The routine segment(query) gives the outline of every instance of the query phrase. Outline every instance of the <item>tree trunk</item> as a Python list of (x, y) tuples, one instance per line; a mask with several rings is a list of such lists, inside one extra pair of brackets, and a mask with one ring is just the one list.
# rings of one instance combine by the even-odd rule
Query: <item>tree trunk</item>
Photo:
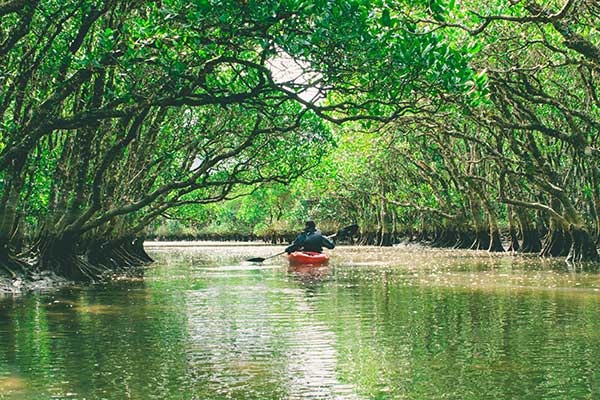
[(488, 250), (490, 252), (504, 252), (505, 250), (502, 244), (502, 241), (499, 229), (495, 228), (497, 229), (493, 229), (490, 233), (490, 244)]
[(417, 236), (416, 241), (420, 243), (425, 241), (427, 236), (426, 231), (426, 225), (424, 216), (421, 212), (420, 216), (421, 222), (419, 232)]
[(4, 178), (5, 180), (4, 191), (0, 197), (0, 271), (13, 278), (24, 275), (29, 271), (29, 265), (15, 257), (15, 233), (18, 228), (17, 223), (17, 219), (20, 194), (24, 181), (22, 176), (22, 172), (24, 165), (24, 159), (12, 165), (5, 173)]
[(533, 224), (531, 223), (530, 218), (526, 211), (517, 207), (516, 210), (516, 214), (519, 221), (520, 232), (521, 234), (522, 243), (519, 250), (522, 253), (540, 253), (542, 250), (542, 244), (539, 237), (538, 233)]
[(488, 248), (488, 252), (504, 252), (505, 250), (503, 246), (496, 216), (494, 211), (489, 204), (484, 203), (486, 211), (488, 215), (489, 235), (489, 240), (490, 242)]
[(600, 171), (596, 166), (592, 166), (592, 189), (593, 187), (592, 196), (592, 209), (594, 216), (595, 224), (595, 228), (594, 233), (596, 245), (600, 245)]
[(44, 232), (39, 239), (37, 244), (38, 256), (36, 267), (37, 271), (51, 271), (70, 280), (95, 282), (100, 279), (106, 270), (87, 262), (84, 256), (78, 254), (78, 248), (79, 238), (72, 234)]
[(473, 193), (469, 192), (469, 197), (473, 221), (475, 226), (475, 235), (474, 240), (470, 247), (471, 249), (476, 250), (489, 250), (491, 242), (490, 239), (490, 230), (489, 226), (485, 222), (482, 216), (482, 206), (480, 201), (476, 197)]
[(389, 232), (385, 232), (382, 237), (380, 244), (380, 246), (389, 247), (393, 245), (393, 241), (392, 234)]
[(501, 236), (499, 231), (498, 222), (495, 211), (493, 207), (488, 198), (480, 187), (477, 187), (476, 192), (481, 201), (484, 211), (487, 216), (487, 222), (489, 229), (489, 244), (487, 248), (488, 252), (504, 252), (505, 250), (502, 244)]
[[(591, 261), (595, 262), (600, 261), (600, 258), (596, 246), (592, 237), (586, 228), (584, 227), (571, 226), (569, 233), (571, 238), (571, 245), (566, 260), (569, 262), (580, 262)], [(596, 265), (590, 269), (597, 270), (599, 265)]]
[(509, 230), (510, 243), (508, 251), (515, 252), (519, 251), (520, 245), (518, 239), (517, 231), (515, 228), (513, 217), (513, 207), (509, 205), (507, 207), (507, 215)]
[(13, 251), (7, 239), (0, 239), (0, 275), (4, 275), (11, 278), (15, 278), (25, 276), (30, 272), (30, 266), (26, 262), (19, 259), (15, 256)]
[(384, 246), (384, 242), (387, 231), (386, 226), (386, 214), (384, 196), (382, 192), (380, 199), (379, 204), (378, 223), (377, 238), (377, 244), (380, 246)]
[(137, 256), (142, 260), (148, 263), (151, 263), (155, 261), (149, 256), (145, 250), (144, 245), (144, 239), (140, 238), (136, 238), (133, 242), (133, 246), (136, 256)]
[(20, 161), (17, 165), (13, 165), (4, 175), (4, 180), (3, 191), (0, 197), (0, 244), (3, 242), (10, 243), (14, 233), (18, 210), (21, 192), (24, 182), (22, 175), (24, 165), (24, 161)]
[(475, 230), (475, 238), (470, 248), (473, 250), (488, 250), (491, 244), (489, 230), (487, 229), (482, 229), (481, 227)]
[(454, 246), (454, 248), (461, 249), (469, 249), (473, 243), (475, 239), (475, 234), (472, 230), (468, 229), (459, 230), (457, 240)]
[(556, 257), (565, 256), (569, 253), (569, 249), (572, 243), (571, 237), (567, 234), (561, 226), (552, 220), (551, 220), (549, 229), (544, 239), (543, 246), (540, 253), (541, 257)]

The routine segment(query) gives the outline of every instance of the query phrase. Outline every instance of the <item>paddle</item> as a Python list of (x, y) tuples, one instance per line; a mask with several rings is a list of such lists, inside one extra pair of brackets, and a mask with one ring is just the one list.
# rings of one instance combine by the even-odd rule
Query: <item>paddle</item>
[[(358, 229), (358, 225), (354, 224), (349, 226), (348, 226), (341, 229), (336, 233), (328, 236), (324, 236), (329, 239), (333, 238), (339, 235), (341, 236), (345, 236), (345, 234), (352, 233), (350, 234), (355, 234)], [(281, 252), (264, 258), (260, 257), (251, 258), (246, 260), (248, 262), (256, 262), (258, 263), (263, 262), (268, 259), (281, 255), (285, 253), (285, 251)]]
[(264, 258), (260, 257), (252, 258), (245, 261), (252, 262), (262, 262), (268, 259), (281, 255), (285, 253), (285, 251), (283, 251), (281, 252)]

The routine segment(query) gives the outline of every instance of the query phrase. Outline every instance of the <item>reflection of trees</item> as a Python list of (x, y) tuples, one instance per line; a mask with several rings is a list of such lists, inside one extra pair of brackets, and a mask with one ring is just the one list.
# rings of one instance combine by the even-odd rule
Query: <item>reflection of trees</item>
[(5, 373), (4, 368), (11, 368), (25, 379), (29, 385), (28, 393), (37, 393), (41, 396), (57, 395), (62, 396), (69, 392), (91, 398), (168, 398), (173, 388), (185, 382), (187, 371), (186, 355), (173, 349), (180, 348), (185, 339), (185, 315), (173, 311), (180, 308), (182, 300), (179, 296), (169, 296), (162, 290), (159, 297), (151, 290), (145, 290), (143, 283), (128, 282), (121, 287), (98, 287), (85, 290), (75, 289), (63, 290), (54, 295), (38, 295), (6, 306), (2, 314), (4, 331), (0, 338), (0, 360), (6, 359), (6, 363), (0, 364), (0, 373)]
[(330, 277), (331, 273), (331, 268), (327, 265), (298, 264), (288, 266), (288, 273), (294, 280), (298, 282), (305, 291), (306, 295), (311, 296), (316, 295), (319, 290)]
[[(597, 296), (583, 290), (567, 292), (484, 286), (482, 290), (428, 284), (423, 278), (435, 279), (435, 272), (415, 269), (387, 268), (379, 264), (350, 267), (332, 266), (330, 281), (318, 281), (308, 288), (282, 270), (215, 268), (214, 255), (181, 254), (166, 268), (149, 269), (145, 282), (114, 283), (107, 287), (63, 290), (53, 295), (38, 295), (0, 304), (0, 376), (17, 372), (40, 398), (72, 392), (91, 398), (261, 398), (307, 398), (309, 391), (334, 398), (351, 397), (355, 391), (367, 398), (471, 398), (475, 397), (518, 398), (589, 398), (598, 391), (595, 366), (600, 355)], [(454, 273), (469, 277), (490, 273), (502, 265), (469, 263), (445, 267)], [(513, 272), (514, 279), (535, 279), (525, 273)], [(421, 267), (442, 268), (438, 264)]]
[(325, 323), (315, 318), (313, 296), (308, 296), (304, 281), (300, 282), (301, 288), (292, 287), (277, 279), (270, 279), (269, 273), (253, 271), (232, 271), (222, 272), (211, 269), (206, 277), (211, 283), (208, 288), (189, 292), (187, 300), (189, 335), (191, 339), (190, 368), (195, 377), (194, 395), (202, 397), (227, 396), (238, 399), (253, 398), (309, 398), (317, 394), (326, 398), (342, 398), (351, 392), (352, 388), (339, 382), (336, 373), (337, 364), (336, 337)]
[(340, 379), (358, 387), (361, 392), (370, 396), (382, 396), (388, 391), (405, 398), (439, 398), (445, 395), (455, 399), (479, 395), (508, 399), (522, 396), (572, 398), (573, 393), (592, 393), (598, 390), (592, 366), (600, 355), (600, 347), (588, 338), (597, 331), (600, 321), (594, 312), (594, 298), (575, 299), (556, 293), (515, 293), (498, 291), (488, 292), (445, 288), (405, 287), (396, 283), (386, 287), (376, 278), (375, 283), (358, 282), (350, 289), (345, 289), (343, 283), (331, 289), (331, 296), (316, 304), (317, 312), (324, 313), (323, 319), (336, 334), (340, 365)]

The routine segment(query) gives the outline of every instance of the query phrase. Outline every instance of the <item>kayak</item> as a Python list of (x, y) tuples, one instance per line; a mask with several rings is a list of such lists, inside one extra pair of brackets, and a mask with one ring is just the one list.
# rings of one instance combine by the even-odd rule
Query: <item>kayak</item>
[(326, 263), (329, 259), (328, 255), (324, 253), (312, 252), (296, 251), (288, 254), (288, 258), (290, 263), (299, 264), (322, 264)]
[(297, 251), (288, 254), (288, 259), (290, 263), (301, 264), (321, 264), (325, 263), (329, 260), (329, 256), (324, 253), (313, 252)]

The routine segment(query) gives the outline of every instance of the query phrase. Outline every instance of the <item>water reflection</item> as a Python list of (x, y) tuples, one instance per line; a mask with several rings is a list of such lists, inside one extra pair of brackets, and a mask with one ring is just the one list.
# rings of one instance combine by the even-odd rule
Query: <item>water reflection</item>
[(328, 265), (298, 264), (293, 264), (288, 267), (288, 273), (294, 281), (298, 282), (301, 287), (305, 289), (307, 295), (314, 295), (318, 292), (319, 288), (323, 287), (323, 284), (330, 279), (332, 271), (331, 267)]
[(494, 397), (500, 399), (600, 399), (600, 275), (563, 273), (547, 260), (405, 248), (384, 249), (344, 247), (334, 250), (329, 266), (288, 266), (283, 258), (270, 260), (262, 265), (246, 265), (244, 258), (274, 254), (273, 247), (217, 247), (153, 249), (152, 255), (159, 261), (147, 270), (143, 281), (123, 281), (88, 287), (76, 287), (0, 301), (0, 399), (45, 399), (49, 398), (136, 399), (473, 399)]

